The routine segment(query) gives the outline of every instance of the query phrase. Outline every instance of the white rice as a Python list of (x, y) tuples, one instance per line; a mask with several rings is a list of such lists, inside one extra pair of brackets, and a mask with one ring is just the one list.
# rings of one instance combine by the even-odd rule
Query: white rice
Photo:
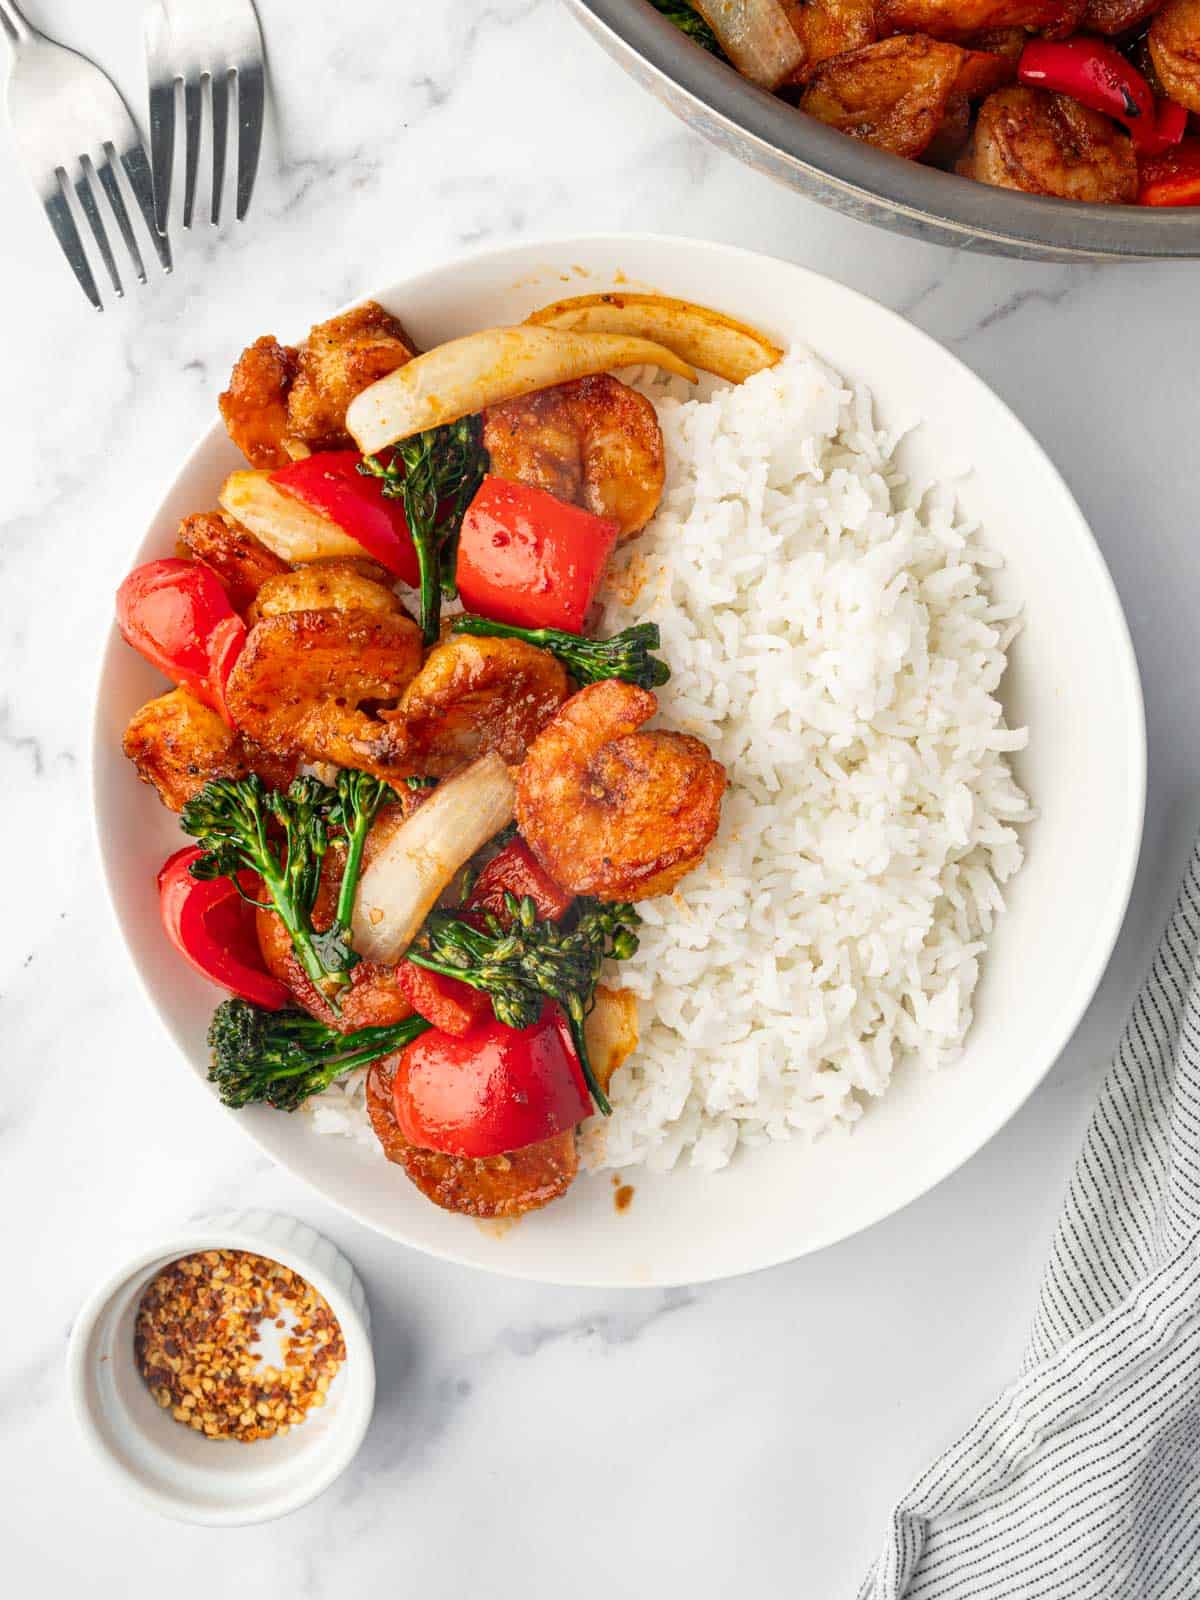
[[(612, 562), (600, 632), (655, 619), (673, 676), (658, 693), (662, 724), (703, 738), (730, 773), (718, 841), (671, 898), (642, 903), (641, 950), (609, 976), (639, 995), (641, 1042), (610, 1085), (614, 1116), (585, 1125), (582, 1154), (590, 1167), (670, 1169), (681, 1157), (708, 1171), (725, 1166), (738, 1144), (817, 1134), (854, 1121), (903, 1064), (943, 1068), (961, 1053), (985, 942), (1022, 854), (1014, 826), (1032, 815), (1005, 756), (1026, 744), (1026, 732), (1007, 729), (996, 695), (1017, 623), (1013, 608), (993, 603), (984, 579), (1001, 561), (981, 544), (946, 486), (916, 496), (893, 466), (896, 438), (874, 426), (871, 401), (805, 352), (793, 352), (779, 367), (699, 401), (655, 394), (667, 448), (667, 488), (656, 520)], [(358, 1136), (372, 1146), (360, 1074), (310, 1104), (317, 1131)]]
[(700, 402), (658, 404), (668, 455), (667, 492), (651, 528), (619, 552), (610, 572), (601, 632), (614, 632), (638, 620), (657, 620), (673, 678), (659, 692), (661, 723), (702, 738), (730, 773), (720, 832), (706, 858), (670, 898), (642, 904), (642, 947), (618, 978), (639, 995), (641, 1042), (610, 1088), (615, 1115), (586, 1126), (583, 1156), (592, 1167), (722, 1167), (739, 1144), (817, 1134), (855, 1119), (907, 1061), (939, 1069), (961, 1054), (986, 938), (1022, 856), (1014, 826), (1031, 815), (1005, 759), (1027, 736), (1007, 728), (996, 695), (1017, 621), (987, 595), (986, 569), (998, 566), (944, 487), (915, 497), (892, 465), (896, 440), (873, 425), (871, 401), (806, 353), (794, 351), (782, 365)]

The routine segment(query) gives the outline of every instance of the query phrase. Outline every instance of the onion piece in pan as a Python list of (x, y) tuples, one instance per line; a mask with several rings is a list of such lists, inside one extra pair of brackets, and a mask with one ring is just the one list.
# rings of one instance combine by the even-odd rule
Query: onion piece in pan
[(805, 61), (806, 52), (794, 29), (780, 0), (692, 0), (693, 7), (709, 24), (733, 66), (745, 77), (766, 89), (775, 90)]
[(399, 960), (444, 889), (467, 860), (512, 820), (516, 793), (504, 761), (494, 750), (475, 760), (439, 786), (384, 844), (361, 874), (352, 916), (353, 947), (366, 960), (391, 964)]
[(626, 335), (577, 333), (526, 325), (485, 330), (439, 345), (370, 385), (353, 400), (346, 414), (346, 426), (365, 455), (426, 430), (478, 412), (492, 405), (574, 379), (630, 365), (652, 364), (695, 382), (696, 372), (674, 352), (651, 341)]
[(714, 374), (730, 383), (739, 383), (760, 370), (776, 365), (784, 351), (755, 329), (707, 307), (656, 294), (612, 291), (564, 299), (531, 314), (527, 323), (583, 333), (627, 334), (650, 339), (673, 351), (693, 366)]

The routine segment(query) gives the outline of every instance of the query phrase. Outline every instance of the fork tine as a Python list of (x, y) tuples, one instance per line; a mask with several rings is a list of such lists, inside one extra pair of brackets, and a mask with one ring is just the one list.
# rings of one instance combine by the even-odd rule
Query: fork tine
[(227, 70), (218, 70), (211, 75), (213, 164), (210, 218), (212, 225), (219, 226), (225, 172), (229, 105), (229, 74)]
[(244, 220), (250, 203), (259, 161), (264, 117), (265, 89), (264, 70), (261, 60), (238, 66), (237, 75), (239, 140), (236, 215), (239, 221)]
[(197, 75), (185, 80), (184, 90), (185, 142), (185, 188), (182, 224), (185, 229), (191, 228), (193, 215), (201, 137), (202, 113), (202, 78)]
[(155, 228), (160, 234), (167, 235), (169, 220), (169, 208), (174, 151), (176, 108), (176, 79), (155, 81), (151, 87), (149, 101), (151, 158), (152, 162)]
[(170, 243), (167, 234), (159, 232), (156, 222), (154, 196), (150, 166), (143, 146), (138, 143), (131, 146), (121, 154), (121, 163), (125, 171), (136, 202), (147, 226), (159, 260), (164, 272), (170, 273), (173, 265)]
[(67, 174), (60, 167), (55, 174), (56, 188), (43, 197), (44, 208), (53, 230), (73, 272), (88, 298), (97, 311), (103, 311), (103, 304), (66, 197)]
[(74, 185), (77, 198), (94, 236), (102, 259), (110, 277), (114, 291), (118, 297), (123, 297), (124, 290), (91, 185), (90, 176), (92, 165), (89, 157), (82, 156), (79, 165), (79, 175)]
[(96, 171), (126, 247), (134, 263), (137, 280), (143, 284), (148, 280), (141, 254), (128, 212), (119, 185), (113, 163), (116, 158), (116, 150), (110, 142), (104, 145), (104, 159)]

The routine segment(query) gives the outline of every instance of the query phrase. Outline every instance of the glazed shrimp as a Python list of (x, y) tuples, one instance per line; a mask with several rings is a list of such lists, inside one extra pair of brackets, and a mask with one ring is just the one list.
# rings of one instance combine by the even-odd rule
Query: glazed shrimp
[(369, 301), (349, 312), (313, 327), (300, 348), (281, 345), (272, 335), (263, 336), (243, 352), (232, 372), (228, 389), (219, 396), (219, 407), (230, 437), (255, 468), (276, 468), (311, 449), (337, 449), (353, 443), (344, 429), (346, 409), (360, 391), (413, 358), (414, 348), (401, 324), (378, 304)]
[(1166, 95), (1194, 112), (1200, 113), (1200, 0), (1165, 0), (1165, 4), (1154, 18), (1149, 31), (1149, 47), (1152, 60)]
[(451, 636), (430, 651), (421, 669), (406, 690), (401, 705), (406, 748), (413, 774), (442, 777), (487, 751), (496, 750), (510, 765), (524, 760), (527, 746), (567, 697), (568, 685), (565, 669), (552, 655), (520, 640)]
[(1129, 136), (1108, 118), (1079, 104), (1069, 97), (1017, 85), (995, 92), (982, 103), (968, 146), (954, 169), (960, 174), (987, 183), (1031, 193), (1103, 203), (1130, 203), (1137, 197), (1137, 165)]
[(1018, 27), (1041, 32), (1052, 37), (1062, 37), (1074, 30), (1087, 0), (879, 0), (876, 13), (880, 35), (923, 35), (936, 39), (964, 42), (983, 32), (999, 28)]
[(895, 154), (915, 158), (931, 144), (954, 100), (993, 88), (1012, 70), (1001, 59), (917, 35), (904, 35), (870, 44), (827, 60), (812, 73), (800, 103), (803, 111), (842, 131)]
[(483, 441), (496, 476), (532, 485), (618, 523), (622, 540), (639, 532), (653, 516), (661, 498), (665, 470), (663, 440), (653, 406), (647, 399), (612, 377), (602, 374), (569, 382), (488, 408), (484, 413)]
[(284, 611), (264, 618), (253, 626), (227, 683), (227, 701), (236, 725), (259, 744), (277, 753), (358, 768), (385, 778), (405, 774), (403, 727), (381, 713), (395, 706), (421, 664), (421, 632), (407, 616), (357, 608)]
[(517, 777), (516, 813), (519, 829), (545, 869), (566, 890), (610, 900), (642, 900), (667, 892), (699, 862), (717, 832), (726, 773), (700, 740), (674, 732), (638, 732), (657, 711), (655, 694), (615, 679), (587, 686), (569, 699), (533, 743)]

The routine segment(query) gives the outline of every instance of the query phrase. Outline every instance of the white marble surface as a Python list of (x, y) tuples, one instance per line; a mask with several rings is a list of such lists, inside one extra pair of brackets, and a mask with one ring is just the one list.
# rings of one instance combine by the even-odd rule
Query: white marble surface
[[(719, 157), (630, 84), (553, 0), (368, 0), (334, 9), (306, 0), (259, 0), (274, 70), (273, 130), (250, 225), (180, 242), (176, 275), (98, 317), (84, 305), (0, 140), (4, 343), (0, 736), (6, 902), (0, 937), (5, 1048), (0, 1173), (9, 1274), (0, 1362), (0, 1483), (6, 1576), (14, 1594), (207, 1597), (218, 1591), (327, 1596), (409, 1587), (424, 1594), (625, 1595), (848, 1595), (884, 1534), (891, 1500), (1014, 1370), (1059, 1199), (1104, 1062), (1171, 898), (1200, 811), (1196, 673), (1196, 414), (1200, 343), (1195, 266), (1057, 267), (993, 261), (905, 241), (824, 212)], [(1147, 844), (1126, 929), (1102, 990), (1073, 1043), (1027, 1108), (966, 1168), (898, 1217), (814, 1259), (697, 1292), (602, 1294), (521, 1286), (442, 1265), (375, 1238), (269, 1165), (190, 1081), (142, 1005), (103, 901), (89, 829), (86, 741), (94, 664), (114, 585), (171, 466), (210, 417), (219, 381), (248, 335), (292, 329), (386, 278), (470, 246), (556, 232), (644, 226), (727, 239), (792, 257), (880, 298), (947, 343), (1001, 392), (1049, 449), (1089, 514), (1125, 601), (1144, 672), (1151, 746)], [(83, 1453), (66, 1413), (62, 1353), (75, 1310), (101, 1273), (147, 1233), (230, 1203), (272, 1205), (324, 1228), (357, 1262), (374, 1305), (380, 1381), (377, 1419), (358, 1463), (321, 1501), (279, 1525), (221, 1533), (164, 1524), (123, 1498)], [(30, 0), (30, 12), (106, 62), (137, 104), (141, 98), (136, 0)]]

